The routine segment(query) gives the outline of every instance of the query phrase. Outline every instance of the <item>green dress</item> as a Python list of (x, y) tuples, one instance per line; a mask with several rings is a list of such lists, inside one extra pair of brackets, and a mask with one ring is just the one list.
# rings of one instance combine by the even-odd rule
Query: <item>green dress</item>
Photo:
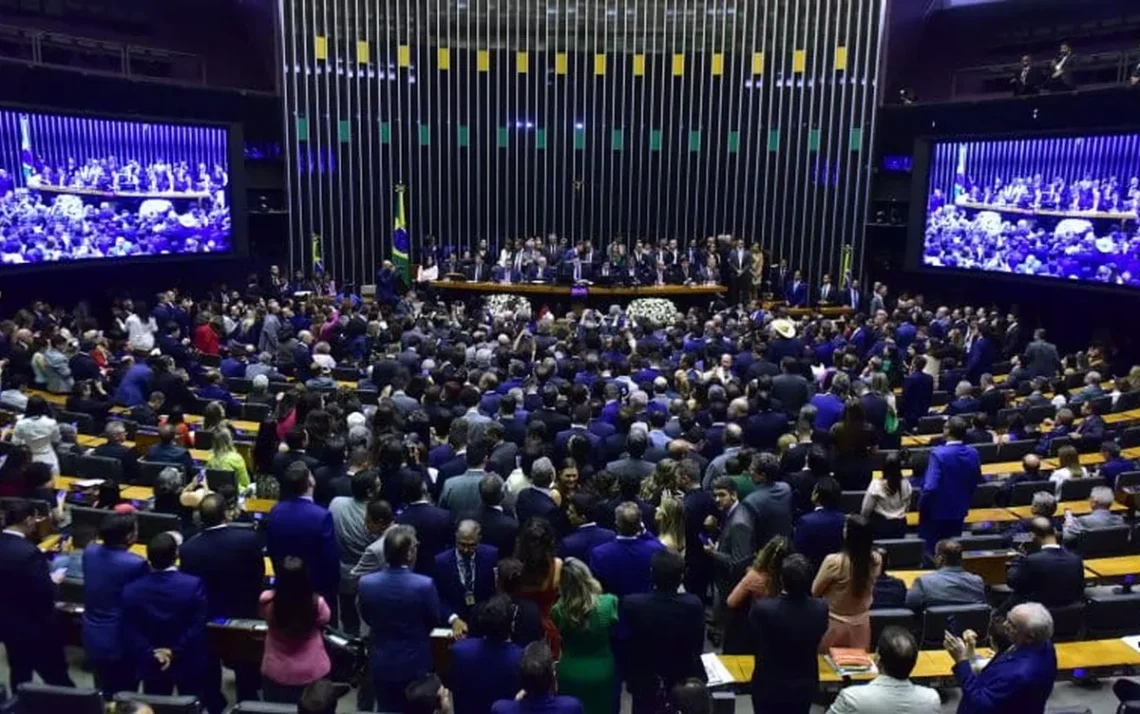
[(576, 629), (566, 622), (560, 603), (556, 603), (552, 610), (552, 618), (561, 633), (562, 641), (562, 655), (558, 665), (558, 693), (578, 698), (582, 703), (585, 714), (616, 714), (619, 702), (614, 659), (610, 642), (612, 629), (618, 620), (618, 601), (615, 595), (603, 594), (599, 596), (586, 628)]

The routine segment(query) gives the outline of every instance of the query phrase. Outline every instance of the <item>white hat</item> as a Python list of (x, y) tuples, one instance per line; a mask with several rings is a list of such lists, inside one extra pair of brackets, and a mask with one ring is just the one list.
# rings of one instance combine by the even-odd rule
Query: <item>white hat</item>
[(796, 330), (795, 324), (791, 321), (786, 319), (776, 319), (771, 324), (771, 328), (777, 335), (786, 339), (795, 338)]

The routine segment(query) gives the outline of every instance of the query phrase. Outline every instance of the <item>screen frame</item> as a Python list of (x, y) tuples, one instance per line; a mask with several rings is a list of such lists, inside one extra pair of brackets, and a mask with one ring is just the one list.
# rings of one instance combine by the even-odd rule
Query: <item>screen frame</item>
[(19, 276), (45, 272), (84, 269), (109, 270), (177, 263), (187, 261), (194, 263), (210, 262), (231, 264), (249, 259), (248, 211), (247, 206), (247, 178), (245, 168), (243, 123), (236, 122), (184, 119), (143, 115), (120, 114), (0, 102), (0, 111), (25, 112), (79, 118), (222, 129), (226, 131), (231, 220), (231, 232), (232, 250), (225, 253), (200, 253), (45, 262), (30, 264), (0, 264), (0, 276), (15, 278)]
[(949, 277), (965, 277), (999, 281), (1011, 286), (1035, 287), (1047, 289), (1051, 286), (1140, 298), (1140, 288), (1077, 280), (1049, 278), (994, 271), (928, 266), (922, 262), (926, 223), (926, 215), (933, 145), (937, 143), (979, 141), (996, 141), (1020, 139), (1035, 140), (1140, 134), (1136, 127), (1114, 126), (1091, 129), (1079, 129), (969, 133), (923, 134), (915, 138), (910, 210), (904, 260), (904, 270), (911, 273)]

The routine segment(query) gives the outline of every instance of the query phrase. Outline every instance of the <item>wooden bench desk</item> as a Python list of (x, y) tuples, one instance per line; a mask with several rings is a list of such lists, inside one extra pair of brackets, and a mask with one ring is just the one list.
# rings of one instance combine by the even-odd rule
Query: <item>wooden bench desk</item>
[[(1066, 510), (1071, 510), (1074, 516), (1086, 515), (1092, 511), (1091, 506), (1088, 500), (1072, 501), (1058, 502), (1056, 513), (1058, 517), (1063, 517)], [(1024, 520), (1032, 517), (1032, 506), (1018, 506), (1007, 509), (1019, 519)], [(1122, 512), (1127, 510), (1125, 506), (1114, 502), (1109, 509), (1114, 512)]]
[[(126, 486), (121, 488), (120, 495), (123, 500), (130, 500), (145, 501), (154, 497), (153, 488), (142, 486)], [(244, 512), (253, 513), (267, 514), (277, 504), (276, 500), (260, 498), (249, 498), (244, 500)], [(81, 480), (77, 477), (60, 475), (55, 480), (56, 488), (72, 490), (75, 482)]]
[[(81, 434), (77, 436), (76, 443), (86, 448), (95, 448), (107, 442), (105, 437)], [(193, 460), (196, 462), (204, 463), (210, 460), (210, 451), (203, 449), (190, 449), (189, 451)], [(131, 449), (135, 449), (135, 443), (132, 441), (123, 441), (124, 445)]]
[(1104, 579), (1121, 578), (1128, 575), (1140, 575), (1140, 555), (1127, 555), (1114, 557), (1092, 559), (1084, 561), (1086, 576), (1091, 571), (1095, 579)]
[[(984, 523), (1009, 523), (1023, 519), (1005, 508), (977, 508), (969, 510), (964, 521), (968, 525), (974, 525)], [(908, 527), (916, 527), (919, 523), (919, 512), (907, 512), (906, 518)]]

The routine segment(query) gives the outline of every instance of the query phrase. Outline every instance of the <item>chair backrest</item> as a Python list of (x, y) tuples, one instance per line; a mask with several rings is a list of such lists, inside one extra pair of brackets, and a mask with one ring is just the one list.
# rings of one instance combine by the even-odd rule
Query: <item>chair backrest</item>
[(1082, 557), (1086, 559), (1092, 558), (1111, 557), (1129, 554), (1131, 547), (1130, 542), (1131, 526), (1126, 524), (1099, 528), (1085, 529), (1081, 532), (1077, 543), (1077, 547)]
[(1056, 407), (1051, 404), (1043, 404), (1045, 405), (1033, 406), (1026, 410), (1025, 419), (1028, 424), (1039, 424), (1048, 418), (1052, 418), (1056, 412)]
[(1004, 536), (999, 534), (987, 534), (985, 535), (965, 535), (958, 538), (961, 548), (963, 552), (969, 551), (996, 550), (1003, 548), (1005, 544)]
[(1053, 641), (1071, 641), (1080, 639), (1084, 628), (1085, 601), (1082, 601), (1065, 606), (1049, 608), (1049, 612), (1053, 616), (1054, 625)]
[(937, 390), (932, 393), (931, 406), (943, 406), (949, 404), (950, 400), (950, 393), (947, 391), (941, 390)]
[(1069, 436), (1062, 436), (1060, 437), (1055, 437), (1049, 441), (1049, 456), (1056, 457), (1060, 448), (1065, 446), (1074, 445)]
[(77, 459), (76, 468), (77, 474), (80, 478), (89, 479), (95, 479), (114, 480), (121, 483), (122, 477), (122, 464), (118, 459), (91, 455), (82, 455)]
[(248, 393), (251, 388), (251, 380), (243, 378), (232, 377), (226, 379), (227, 388), (233, 393)]
[(223, 484), (230, 484), (237, 488), (237, 481), (235, 472), (227, 469), (212, 469), (208, 468), (206, 471), (206, 478), (207, 486), (213, 491), (218, 491)]
[(144, 486), (152, 487), (157, 479), (158, 475), (167, 468), (174, 468), (185, 475), (185, 465), (168, 462), (155, 462), (140, 460), (138, 463), (138, 471), (139, 485)]
[(28, 682), (18, 686), (17, 694), (20, 704), (20, 711), (24, 714), (59, 714), (63, 712), (70, 714), (103, 714), (104, 706), (101, 694), (98, 689), (58, 686)]
[(920, 417), (917, 427), (918, 434), (938, 434), (942, 432), (945, 424), (945, 417), (938, 415)]
[(1027, 439), (1018, 441), (999, 444), (997, 450), (997, 461), (1001, 462), (1014, 461), (1019, 461), (1025, 456), (1035, 450), (1037, 446), (1036, 440)]
[(58, 600), (66, 603), (79, 604), (83, 604), (84, 588), (84, 580), (76, 578), (65, 577), (60, 583), (58, 587)]
[(971, 445), (978, 453), (982, 463), (992, 463), (998, 461), (999, 445), (994, 443), (975, 444)]
[(948, 618), (953, 616), (960, 632), (970, 629), (976, 632), (981, 642), (987, 639), (991, 612), (991, 607), (982, 603), (972, 605), (954, 605), (929, 607), (924, 611), (921, 642), (926, 647), (934, 647), (943, 642)]
[(194, 448), (198, 449), (207, 450), (212, 447), (213, 434), (211, 431), (199, 428), (194, 431)]
[(70, 506), (69, 510), (71, 517), (73, 527), (77, 525), (84, 524), (92, 528), (98, 532), (104, 519), (111, 511), (80, 506)]
[(378, 390), (370, 389), (357, 389), (357, 395), (362, 405), (374, 405), (378, 404), (379, 394)]
[(270, 407), (268, 404), (256, 403), (243, 403), (241, 406), (241, 419), (248, 421), (262, 422), (268, 418), (270, 413)]
[(973, 495), (970, 506), (972, 508), (991, 508), (995, 506), (996, 496), (1003, 488), (1001, 483), (996, 481), (979, 484), (976, 488)]
[(297, 706), (264, 702), (244, 701), (236, 704), (229, 710), (229, 714), (296, 714), (297, 710)]
[(1081, 477), (1079, 478), (1072, 478), (1062, 482), (1058, 501), (1088, 500), (1093, 488), (1106, 485), (1106, 481), (1100, 477)]
[(1034, 494), (1040, 491), (1054, 492), (1054, 485), (1049, 480), (1034, 480), (1015, 484), (1011, 490), (1010, 497), (1010, 506), (1024, 506), (1031, 505)]
[(902, 627), (913, 633), (917, 625), (917, 619), (915, 613), (907, 608), (887, 608), (889, 609), (871, 610), (870, 617), (872, 631), (871, 642), (877, 643), (882, 633), (887, 627), (894, 626)]
[(1124, 448), (1128, 448), (1140, 445), (1140, 426), (1133, 426), (1122, 431), (1119, 437), (1120, 445)]
[(81, 434), (96, 435), (99, 433), (94, 417), (89, 414), (78, 412), (74, 412), (63, 409), (58, 409), (55, 413), (56, 418), (59, 423), (69, 423), (75, 426), (76, 430)]
[(860, 512), (862, 504), (866, 491), (842, 491), (840, 501), (840, 508), (845, 513), (854, 514)]
[(138, 542), (145, 544), (158, 534), (169, 531), (181, 531), (181, 521), (179, 517), (171, 514), (148, 512), (143, 511), (136, 514), (138, 522)]
[(1118, 475), (1115, 481), (1115, 488), (1118, 490), (1140, 486), (1140, 471), (1128, 471)]
[(878, 539), (874, 541), (875, 545), (883, 548), (887, 554), (887, 558), (891, 568), (896, 569), (915, 569), (921, 567), (924, 553), (924, 541), (917, 538), (897, 538), (893, 539)]
[(1113, 592), (1098, 588), (1089, 591), (1086, 608), (1084, 616), (1087, 636), (1096, 639), (1112, 638), (1130, 635), (1140, 630), (1140, 591), (1125, 594)]
[(354, 367), (343, 367), (339, 366), (333, 369), (333, 376), (336, 381), (357, 382), (360, 378), (360, 371)]
[(196, 696), (169, 696), (151, 695), (125, 691), (114, 694), (114, 700), (116, 704), (128, 702), (139, 702), (147, 704), (157, 714), (200, 714), (202, 710), (202, 705)]
[(39, 517), (44, 518), (50, 515), (53, 504), (43, 500), (15, 497), (0, 497), (0, 511), (7, 511), (10, 507), (18, 505), (29, 504), (34, 508), (35, 514)]
[(1099, 414), (1106, 414), (1111, 413), (1113, 405), (1113, 398), (1111, 394), (1106, 394), (1088, 401), (1091, 407), (1099, 407)]
[(1012, 422), (1013, 418), (1021, 412), (1021, 410), (1017, 408), (1003, 408), (998, 411), (996, 417), (997, 426), (1000, 428), (1005, 428)]

